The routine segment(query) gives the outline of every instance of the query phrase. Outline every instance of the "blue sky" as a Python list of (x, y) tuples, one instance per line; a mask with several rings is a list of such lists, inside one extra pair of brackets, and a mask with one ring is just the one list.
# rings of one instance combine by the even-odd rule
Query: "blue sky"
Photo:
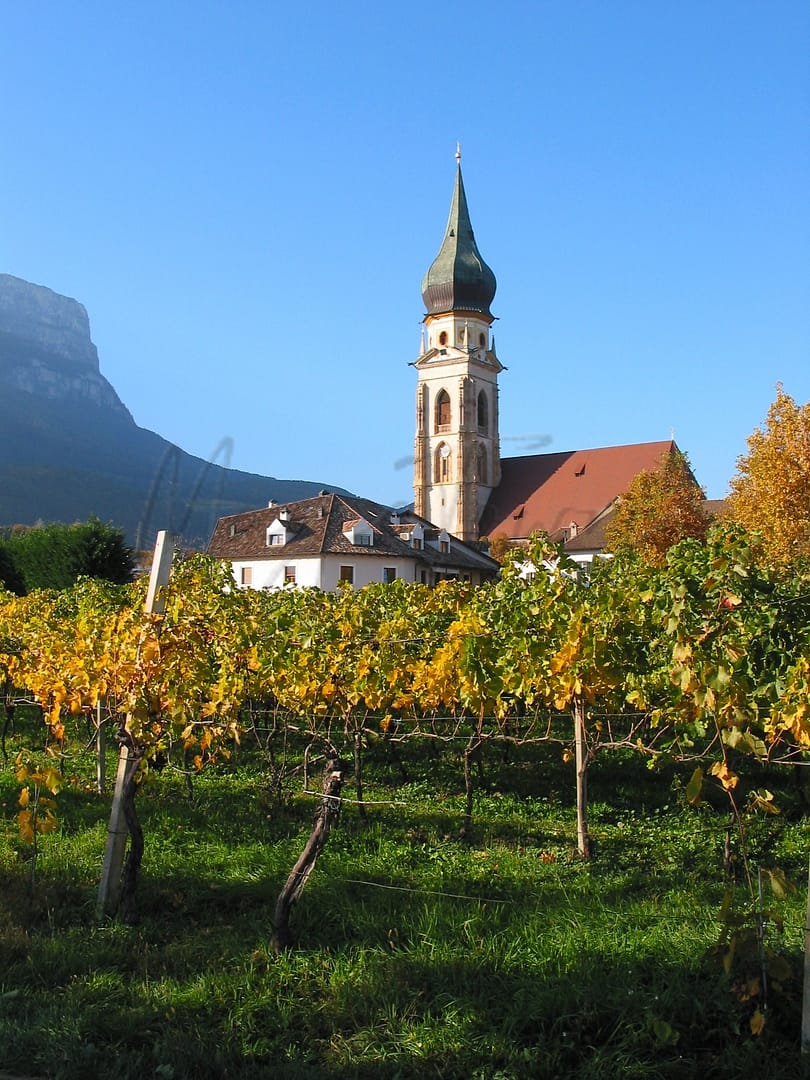
[(460, 140), (466, 188), (479, 247), (498, 278), (495, 331), (500, 359), (502, 454), (676, 438), (710, 497), (722, 497), (751, 431), (763, 422), (778, 380), (800, 404), (810, 399), (810, 7), (806, 0), (637, 0), (480, 3), (225, 2), (58, 3), (4, 4), (0, 26), (0, 269), (74, 297), (87, 306), (102, 368), (138, 422), (205, 459), (226, 436), (233, 439), (233, 468), (338, 485), (390, 504), (411, 498), (415, 374), (422, 305), (419, 284), (443, 237)]

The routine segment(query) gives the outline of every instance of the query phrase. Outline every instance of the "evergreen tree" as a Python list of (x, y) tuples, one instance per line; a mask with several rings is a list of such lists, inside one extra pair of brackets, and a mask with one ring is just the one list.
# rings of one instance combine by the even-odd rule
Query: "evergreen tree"
[(56, 523), (35, 527), (15, 535), (5, 544), (26, 592), (41, 588), (65, 589), (69, 587), (81, 576), (102, 578), (119, 584), (131, 580), (134, 566), (131, 548), (126, 545), (122, 531), (111, 524), (105, 524), (95, 517), (86, 522), (67, 525)]
[(21, 595), (25, 593), (25, 585), (14, 561), (13, 554), (7, 541), (0, 540), (0, 586), (3, 586), (11, 592)]

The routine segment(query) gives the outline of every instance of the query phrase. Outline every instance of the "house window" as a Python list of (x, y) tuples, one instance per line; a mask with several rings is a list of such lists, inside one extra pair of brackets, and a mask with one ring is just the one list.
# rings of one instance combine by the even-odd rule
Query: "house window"
[(440, 346), (446, 346), (448, 341), (448, 336), (446, 331), (442, 331), (439, 335), (439, 342)]
[(354, 538), (354, 544), (357, 546), (372, 546), (372, 537), (370, 534), (360, 533), (355, 533)]
[(424, 543), (422, 538), (417, 537), (413, 537), (411, 541), (412, 547), (416, 550), (423, 550)]
[(281, 533), (268, 533), (268, 546), (283, 546), (285, 543), (285, 534)]
[(354, 567), (350, 565), (344, 565), (340, 567), (339, 580), (353, 586), (354, 580)]
[(252, 585), (252, 566), (241, 567), (241, 578), (240, 576), (241, 585), (246, 586)]
[(388, 584), (396, 580), (397, 574), (395, 567), (384, 567), (383, 570), (382, 579), (384, 583)]
[(483, 348), (486, 344), (486, 336), (482, 331), (479, 335), (479, 345)]
[(450, 554), (450, 542), (446, 540), (440, 540), (439, 547), (440, 553), (445, 554)]
[(437, 396), (435, 403), (435, 430), (437, 433), (450, 431), (451, 423), (451, 406), (450, 397), (447, 391), (442, 388)]
[(285, 584), (296, 584), (296, 565), (286, 565), (284, 569), (284, 576)]
[(427, 570), (420, 570), (420, 582), (423, 584), (427, 584)]

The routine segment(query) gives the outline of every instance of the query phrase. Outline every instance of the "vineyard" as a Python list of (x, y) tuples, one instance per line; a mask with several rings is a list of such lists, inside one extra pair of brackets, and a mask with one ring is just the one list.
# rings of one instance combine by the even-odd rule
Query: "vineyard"
[[(145, 582), (122, 586), (87, 579), (64, 591), (0, 596), (0, 678), (4, 682), (1, 874), (5, 934), (0, 942), (0, 1064), (34, 1075), (197, 1076), (282, 1076), (540, 1076), (682, 1075), (691, 1067), (712, 1076), (748, 1076), (776, 1060), (799, 1075), (800, 973), (806, 864), (804, 767), (810, 735), (810, 575), (766, 569), (746, 533), (723, 524), (703, 543), (683, 541), (660, 568), (620, 558), (604, 564), (585, 582), (554, 548), (538, 539), (529, 553), (532, 574), (508, 564), (500, 581), (477, 589), (452, 581), (433, 589), (403, 582), (330, 593), (237, 590), (227, 570), (198, 556), (175, 564), (158, 615), (145, 610)], [(98, 888), (113, 833), (129, 841), (100, 909)], [(180, 1016), (202, 1048), (198, 1056), (171, 1041)], [(109, 800), (119, 756), (120, 822), (113, 826)], [(146, 1004), (129, 993), (134, 979)]]

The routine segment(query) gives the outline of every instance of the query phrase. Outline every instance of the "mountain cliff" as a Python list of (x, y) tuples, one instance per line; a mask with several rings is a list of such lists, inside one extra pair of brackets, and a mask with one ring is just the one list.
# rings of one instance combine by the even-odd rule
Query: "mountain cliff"
[(110, 383), (102, 376), (86, 309), (75, 300), (9, 275), (0, 274), (0, 525), (84, 520), (93, 514), (122, 528), (129, 542), (151, 547), (157, 529), (167, 528), (179, 534), (188, 546), (203, 548), (218, 517), (260, 507), (270, 499), (290, 501), (315, 495), (324, 485), (316, 482), (283, 480), (224, 468), (188, 454), (153, 432), (138, 426)]

